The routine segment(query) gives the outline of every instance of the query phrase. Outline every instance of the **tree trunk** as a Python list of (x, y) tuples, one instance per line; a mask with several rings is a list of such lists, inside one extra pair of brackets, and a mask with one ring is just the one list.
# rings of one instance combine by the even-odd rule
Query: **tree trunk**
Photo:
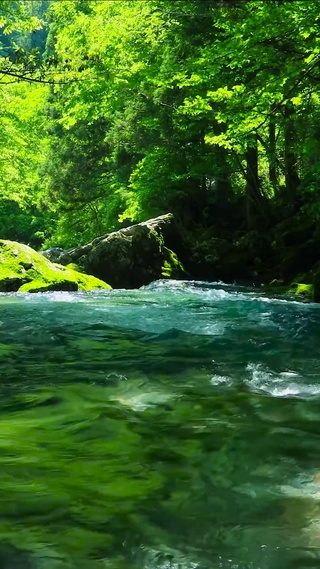
[(276, 124), (275, 109), (275, 105), (271, 105), (271, 111), (269, 125), (269, 176), (270, 182), (274, 190), (274, 193), (276, 193), (278, 186), (278, 180), (276, 162), (277, 162), (276, 151)]
[(232, 194), (232, 188), (230, 180), (230, 167), (228, 163), (228, 153), (226, 149), (221, 147), (218, 147), (215, 152), (215, 159), (217, 167), (216, 186), (216, 199), (218, 204), (222, 206), (226, 206), (229, 202)]
[(285, 174), (286, 195), (289, 202), (293, 205), (296, 200), (300, 183), (298, 171), (297, 157), (295, 151), (295, 137), (296, 139), (295, 127), (293, 118), (294, 114), (294, 108), (288, 103), (287, 103), (284, 110), (284, 152)]
[(247, 183), (246, 185), (247, 207), (247, 220), (249, 227), (255, 226), (256, 215), (261, 211), (261, 201), (260, 184), (258, 172), (258, 150), (257, 137), (252, 137), (248, 142), (246, 153), (246, 179)]

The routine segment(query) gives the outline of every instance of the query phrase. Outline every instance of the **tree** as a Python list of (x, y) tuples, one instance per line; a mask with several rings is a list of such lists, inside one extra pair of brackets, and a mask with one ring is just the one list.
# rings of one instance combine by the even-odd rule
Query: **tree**
[(302, 207), (318, 179), (315, 151), (309, 140), (316, 140), (319, 100), (317, 95), (319, 50), (316, 28), (318, 19), (317, 2), (261, 2), (257, 0), (228, 2), (211, 0), (111, 1), (99, 2), (88, 0), (84, 2), (53, 2), (49, 10), (50, 29), (44, 61), (49, 65), (49, 81), (52, 85), (46, 110), (50, 125), (48, 133), (49, 145), (44, 166), (41, 171), (42, 202), (53, 208), (60, 219), (58, 233), (63, 241), (85, 239), (115, 227), (119, 221), (139, 220), (171, 210), (183, 225), (233, 227), (236, 222), (240, 230), (268, 228), (283, 211), (292, 212)]

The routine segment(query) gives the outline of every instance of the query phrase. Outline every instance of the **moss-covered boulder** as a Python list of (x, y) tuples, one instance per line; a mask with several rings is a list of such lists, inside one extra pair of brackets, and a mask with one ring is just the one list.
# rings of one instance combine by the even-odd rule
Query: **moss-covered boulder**
[(293, 282), (290, 286), (288, 292), (289, 294), (293, 294), (301, 298), (302, 299), (309, 301), (313, 301), (314, 299), (314, 285), (312, 284), (307, 283)]
[(262, 289), (268, 294), (286, 296), (295, 297), (295, 299), (300, 301), (309, 302), (315, 301), (315, 287), (313, 282), (314, 278), (312, 273), (308, 273), (297, 276), (295, 280), (291, 283), (287, 282), (287, 283), (280, 279), (273, 279), (268, 285), (263, 285)]
[(136, 288), (161, 278), (178, 278), (184, 274), (184, 270), (176, 254), (172, 249), (178, 242), (179, 237), (174, 222), (173, 215), (169, 213), (158, 217), (96, 238), (92, 242), (68, 251), (59, 257), (59, 262), (65, 265), (76, 262), (80, 269), (106, 281), (116, 288)]
[(52, 263), (47, 259), (26, 245), (11, 241), (4, 240), (0, 240), (0, 292), (8, 292), (15, 291), (24, 292), (67, 291), (74, 291), (81, 290), (86, 291), (94, 289), (110, 289), (111, 287), (103, 281), (91, 276), (83, 274), (63, 266)]

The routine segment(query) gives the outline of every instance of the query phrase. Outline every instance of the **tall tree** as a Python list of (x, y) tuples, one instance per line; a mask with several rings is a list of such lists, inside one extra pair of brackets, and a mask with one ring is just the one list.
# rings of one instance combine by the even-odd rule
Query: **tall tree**
[(52, 2), (50, 10), (51, 25), (47, 53), (55, 79), (67, 79), (53, 86), (49, 103), (51, 147), (44, 172), (47, 195), (60, 215), (67, 233), (69, 220), (73, 227), (79, 226), (85, 210), (87, 234), (114, 227), (118, 221), (139, 220), (171, 209), (183, 223), (208, 225), (217, 223), (220, 211), (224, 210), (224, 222), (232, 222), (231, 210), (236, 203), (240, 212), (247, 203), (246, 225), (259, 229), (268, 224), (271, 202), (279, 204), (301, 204), (300, 196), (311, 179), (315, 186), (317, 177), (314, 153), (305, 133), (315, 141), (319, 107), (318, 87), (319, 73), (318, 3), (314, 0), (290, 2), (253, 0), (228, 2), (212, 0), (141, 0), (68, 2)]

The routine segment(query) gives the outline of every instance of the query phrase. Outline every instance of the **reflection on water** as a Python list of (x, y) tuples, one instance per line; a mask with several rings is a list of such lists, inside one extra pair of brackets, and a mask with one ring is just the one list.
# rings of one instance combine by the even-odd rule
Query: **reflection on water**
[(0, 296), (0, 470), (0, 567), (6, 569), (110, 569), (288, 569), (320, 566), (320, 349), (319, 306), (288, 302), (284, 299), (270, 299), (252, 290), (225, 286), (171, 281), (157, 283), (136, 291)]

